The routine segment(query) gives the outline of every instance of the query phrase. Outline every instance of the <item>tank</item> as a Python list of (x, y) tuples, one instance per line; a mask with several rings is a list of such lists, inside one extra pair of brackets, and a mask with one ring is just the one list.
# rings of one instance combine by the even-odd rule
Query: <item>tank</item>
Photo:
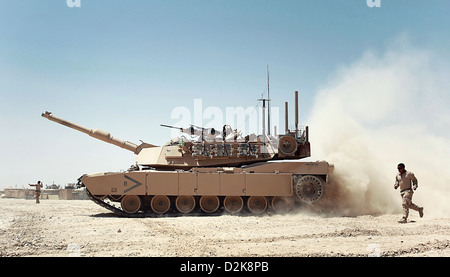
[(237, 130), (226, 124), (219, 131), (213, 128), (204, 128), (192, 125), (185, 128), (161, 124), (160, 126), (179, 129), (181, 136), (173, 139), (161, 147), (141, 141), (140, 145), (115, 138), (108, 132), (97, 129), (90, 129), (55, 116), (50, 112), (42, 113), (42, 117), (89, 135), (95, 138), (133, 152), (136, 156), (136, 163), (126, 171), (85, 174), (78, 179), (78, 186), (86, 186), (86, 192), (91, 200), (118, 215), (132, 217), (155, 216), (166, 214), (215, 214), (223, 212), (237, 214), (245, 211), (255, 214), (261, 214), (269, 210), (280, 213), (284, 213), (299, 207), (303, 203), (312, 204), (320, 199), (324, 193), (328, 184), (328, 176), (334, 167), (325, 161), (309, 162), (302, 162), (298, 160), (310, 156), (309, 127), (298, 128), (298, 92), (295, 91), (295, 129), (291, 131), (288, 127), (288, 103), (285, 101), (285, 134), (272, 136), (265, 133), (265, 104), (267, 99), (263, 99), (263, 131), (261, 135), (251, 134), (244, 136)]

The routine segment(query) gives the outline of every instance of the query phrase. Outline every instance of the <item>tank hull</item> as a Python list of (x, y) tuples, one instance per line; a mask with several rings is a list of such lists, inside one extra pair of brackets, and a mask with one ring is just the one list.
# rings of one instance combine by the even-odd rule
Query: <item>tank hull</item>
[[(195, 206), (199, 206), (203, 212), (216, 211), (224, 205), (225, 210), (235, 210), (233, 206), (237, 203), (248, 207), (252, 212), (259, 211), (260, 207), (256, 207), (261, 203), (265, 209), (270, 206), (272, 199), (277, 203), (281, 200), (291, 199), (295, 201), (314, 202), (322, 196), (328, 177), (333, 167), (326, 162), (310, 162), (284, 161), (282, 162), (266, 162), (255, 164), (240, 168), (233, 167), (193, 168), (188, 171), (181, 170), (169, 171), (149, 170), (122, 172), (96, 173), (82, 176), (81, 181), (94, 201), (104, 201), (102, 205), (110, 205), (103, 200), (108, 199), (113, 202), (121, 202), (122, 214), (128, 215), (133, 214), (165, 213), (172, 209), (180, 212), (193, 211)], [(310, 176), (304, 180), (299, 180), (305, 176)], [(159, 207), (170, 207), (165, 210)]]

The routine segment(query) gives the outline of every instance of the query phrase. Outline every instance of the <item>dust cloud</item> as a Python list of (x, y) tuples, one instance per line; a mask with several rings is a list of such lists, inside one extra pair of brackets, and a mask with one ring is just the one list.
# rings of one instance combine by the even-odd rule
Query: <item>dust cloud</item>
[(424, 207), (425, 217), (433, 218), (450, 216), (450, 121), (450, 63), (429, 50), (413, 48), (403, 35), (390, 42), (384, 51), (367, 50), (357, 62), (338, 69), (319, 91), (308, 121), (313, 159), (318, 160), (325, 160), (335, 165), (334, 173), (330, 181), (330, 188), (322, 204), (338, 215), (377, 215), (401, 212), (401, 200), (399, 191), (393, 189), (397, 163), (404, 162), (407, 170), (414, 172), (419, 182), (419, 186), (414, 195), (413, 202)]

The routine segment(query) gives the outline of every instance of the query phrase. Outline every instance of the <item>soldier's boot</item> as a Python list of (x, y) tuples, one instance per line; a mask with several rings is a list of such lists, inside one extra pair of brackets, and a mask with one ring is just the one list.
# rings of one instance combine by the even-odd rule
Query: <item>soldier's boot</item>
[(397, 222), (399, 223), (407, 223), (407, 220), (404, 216), (402, 219)]
[(420, 210), (418, 210), (420, 218), (424, 217), (423, 216), (423, 209), (425, 208), (422, 207), (420, 208), (418, 209)]

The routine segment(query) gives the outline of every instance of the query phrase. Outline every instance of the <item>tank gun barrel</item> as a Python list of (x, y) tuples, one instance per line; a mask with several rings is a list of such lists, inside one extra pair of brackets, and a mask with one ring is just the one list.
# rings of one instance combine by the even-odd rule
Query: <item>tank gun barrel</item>
[(54, 116), (51, 112), (46, 111), (45, 113), (42, 113), (42, 117), (43, 117), (60, 124), (76, 130), (87, 134), (90, 136), (108, 143), (115, 145), (133, 152), (137, 154), (141, 151), (142, 147), (128, 141), (121, 140), (113, 137), (108, 132), (98, 129), (90, 129), (82, 126)]
[(168, 125), (164, 124), (160, 124), (160, 126), (168, 128), (177, 129), (184, 133), (192, 135), (199, 135), (197, 136), (206, 135), (217, 135), (222, 134), (213, 128), (206, 128), (198, 126), (192, 125), (188, 128), (185, 128)]
[(168, 128), (177, 129), (184, 133), (192, 135), (195, 135), (196, 131), (196, 129), (191, 124), (191, 127), (187, 128), (178, 127), (164, 124), (160, 124), (160, 126)]
[(183, 131), (183, 128), (169, 125), (161, 124), (160, 125), (160, 126), (168, 128), (179, 129), (181, 131)]

